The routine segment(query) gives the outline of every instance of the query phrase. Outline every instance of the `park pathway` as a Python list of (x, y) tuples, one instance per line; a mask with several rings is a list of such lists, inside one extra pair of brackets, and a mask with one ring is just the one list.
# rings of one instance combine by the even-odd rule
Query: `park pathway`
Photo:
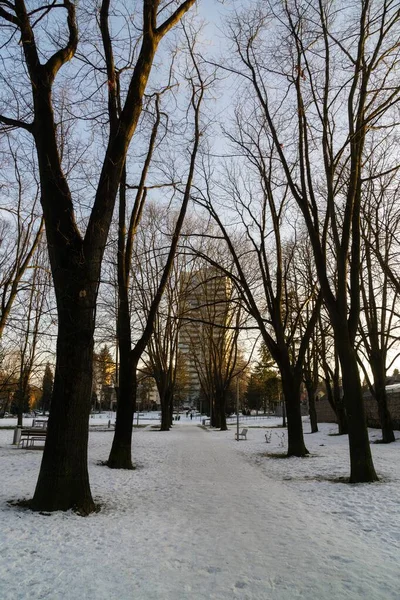
[(220, 600), (236, 598), (264, 600), (293, 600), (297, 598), (313, 600), (342, 600), (347, 599), (384, 600), (398, 598), (393, 589), (393, 580), (399, 578), (395, 565), (383, 565), (382, 557), (346, 530), (340, 519), (310, 511), (283, 482), (273, 481), (237, 451), (237, 443), (193, 425), (177, 427), (169, 435), (173, 437), (163, 449), (163, 478), (155, 483), (152, 499), (145, 512), (151, 523), (158, 524), (157, 548), (160, 560), (154, 568), (153, 594), (142, 598), (211, 599)]
[(240, 450), (254, 443), (255, 431), (246, 442), (235, 442), (233, 430), (227, 432), (207, 431), (194, 424), (175, 425), (170, 433), (135, 428), (133, 435), (133, 455), (138, 469), (131, 471), (110, 470), (101, 464), (109, 453), (112, 431), (91, 431), (89, 443), (89, 467), (92, 491), (96, 500), (101, 503), (101, 512), (83, 518), (73, 513), (38, 514), (9, 506), (7, 500), (31, 496), (35, 485), (42, 452), (13, 448), (8, 429), (0, 432), (0, 600), (394, 600), (400, 599), (398, 560), (394, 550), (374, 536), (358, 535), (354, 527), (349, 531), (341, 515), (310, 507), (304, 502), (308, 495), (297, 496), (295, 482), (287, 483), (277, 470), (270, 474), (266, 458), (262, 467), (254, 462), (254, 454), (245, 456)]

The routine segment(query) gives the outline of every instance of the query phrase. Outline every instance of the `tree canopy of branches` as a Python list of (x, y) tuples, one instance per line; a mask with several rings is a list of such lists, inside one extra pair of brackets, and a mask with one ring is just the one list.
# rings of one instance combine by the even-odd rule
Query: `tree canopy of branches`
[[(235, 112), (235, 132), (228, 135), (237, 155), (243, 159), (228, 166), (224, 184), (213, 184), (208, 173), (209, 165), (205, 165), (205, 185), (197, 197), (197, 202), (207, 210), (219, 229), (219, 234), (213, 234), (218, 243), (222, 242), (229, 252), (233, 266), (222, 266), (237, 288), (246, 311), (255, 321), (266, 345), (280, 371), (288, 421), (288, 455), (303, 456), (308, 453), (303, 436), (300, 403), (300, 390), (304, 358), (310, 337), (316, 322), (322, 299), (315, 278), (310, 280), (309, 273), (295, 275), (299, 245), (291, 242), (285, 231), (289, 226), (290, 209), (288, 187), (276, 183), (272, 174), (276, 158), (273, 145), (263, 144), (263, 138), (267, 133), (264, 122), (252, 122), (244, 117), (243, 106)], [(306, 314), (302, 316), (304, 326), (299, 332), (299, 324), (303, 309), (308, 304), (313, 307), (306, 323)], [(208, 261), (215, 266), (219, 263), (208, 254)]]

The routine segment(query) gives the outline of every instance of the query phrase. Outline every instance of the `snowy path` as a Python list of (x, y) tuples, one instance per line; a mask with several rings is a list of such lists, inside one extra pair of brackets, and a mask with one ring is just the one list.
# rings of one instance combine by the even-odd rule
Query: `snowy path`
[[(163, 491), (172, 502), (167, 511), (169, 526), (160, 523), (158, 550), (162, 559), (154, 572), (154, 592), (145, 598), (211, 598), (215, 599), (246, 598), (290, 600), (296, 598), (322, 599), (327, 598), (392, 598), (385, 584), (398, 576), (397, 566), (383, 568), (382, 557), (374, 555), (372, 549), (358, 544), (354, 537), (345, 531), (338, 520), (326, 521), (326, 515), (311, 514), (284, 484), (269, 481), (257, 468), (246, 461), (221, 439), (213, 440), (213, 435), (196, 428), (185, 427), (176, 432), (176, 443), (168, 447), (170, 453), (165, 460), (172, 472), (165, 477), (164, 486), (169, 484), (176, 489)], [(156, 504), (150, 507), (149, 516), (153, 522), (161, 517), (163, 489)]]
[[(141, 430), (134, 433), (134, 445), (138, 466), (135, 472), (112, 471), (97, 465), (97, 461), (106, 458), (112, 436), (105, 433), (91, 434), (91, 477), (93, 492), (104, 502), (102, 512), (84, 519), (72, 514), (57, 514), (46, 517), (28, 512), (4, 508), (6, 498), (25, 496), (34, 484), (41, 453), (11, 449), (2, 443), (2, 464), (6, 455), (10, 458), (15, 473), (23, 459), (30, 461), (33, 474), (28, 482), (2, 492), (0, 519), (0, 597), (4, 600), (15, 600), (47, 598), (51, 600), (195, 600), (199, 599), (302, 600), (394, 600), (400, 598), (398, 560), (382, 543), (368, 545), (363, 537), (348, 529), (340, 517), (309, 508), (290, 486), (269, 477), (258, 465), (252, 463), (241, 453), (231, 431), (224, 435), (207, 432), (193, 424), (165, 433)], [(12, 474), (7, 470), (6, 485), (12, 486)]]

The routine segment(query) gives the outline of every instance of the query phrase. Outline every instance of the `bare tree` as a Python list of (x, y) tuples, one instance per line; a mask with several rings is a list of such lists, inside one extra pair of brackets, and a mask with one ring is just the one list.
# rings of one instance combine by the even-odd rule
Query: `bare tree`
[[(312, 250), (308, 236), (300, 233), (293, 243), (298, 245), (295, 260), (291, 261), (286, 277), (286, 286), (290, 285), (291, 293), (291, 301), (295, 308), (294, 314), (298, 316), (296, 326), (301, 339), (315, 309), (316, 300), (312, 292), (315, 285), (316, 276)], [(316, 405), (316, 397), (319, 381), (319, 362), (318, 349), (320, 345), (318, 325), (316, 321), (314, 328), (310, 336), (308, 346), (304, 357), (303, 368), (303, 381), (307, 391), (311, 433), (318, 433), (318, 427)], [(303, 300), (305, 290), (309, 295), (309, 301), (304, 304)]]
[(132, 441), (132, 424), (135, 407), (137, 386), (137, 369), (139, 361), (151, 337), (157, 312), (172, 269), (180, 235), (191, 196), (191, 190), (195, 172), (195, 168), (202, 133), (201, 110), (202, 103), (207, 86), (214, 80), (213, 74), (204, 76), (200, 70), (195, 52), (196, 36), (185, 30), (189, 58), (188, 65), (187, 79), (190, 97), (189, 105), (193, 116), (193, 132), (188, 169), (185, 183), (181, 191), (182, 199), (166, 255), (165, 263), (149, 306), (142, 333), (133, 345), (130, 323), (129, 288), (130, 269), (133, 243), (146, 195), (145, 181), (152, 154), (153, 137), (157, 135), (158, 113), (136, 196), (128, 230), (126, 232), (126, 205), (123, 191), (120, 200), (118, 254), (119, 258), (118, 281), (119, 297), (117, 326), (120, 362), (117, 413), (115, 433), (107, 465), (111, 468), (132, 469), (131, 445)]
[[(161, 299), (154, 317), (153, 328), (143, 359), (148, 371), (155, 379), (161, 403), (161, 431), (170, 430), (176, 381), (182, 365), (178, 347), (182, 307), (180, 295), (180, 283), (182, 271), (186, 262), (184, 255), (178, 251), (176, 255)], [(157, 292), (160, 276), (163, 271), (172, 233), (175, 225), (176, 213), (168, 214), (153, 203), (149, 203), (145, 209), (142, 224), (136, 236), (132, 266), (132, 294), (134, 301), (136, 317), (140, 320), (142, 330), (145, 327), (152, 301)]]
[(3, 347), (0, 347), (0, 418), (4, 418), (5, 414), (10, 410), (13, 398), (17, 387), (19, 367), (18, 362), (18, 357), (15, 352), (12, 353), (5, 351)]
[(340, 366), (337, 352), (335, 348), (335, 343), (333, 334), (329, 319), (324, 310), (318, 321), (318, 332), (319, 344), (317, 345), (319, 362), (323, 376), (323, 380), (325, 384), (326, 392), (329, 403), (336, 416), (338, 425), (338, 435), (348, 434), (347, 418), (343, 395), (341, 388)]
[[(0, 211), (4, 218), (0, 217), (0, 339), (2, 336), (14, 302), (21, 286), (23, 277), (30, 263), (41, 238), (43, 230), (43, 220), (38, 217), (37, 201), (38, 197), (38, 186), (35, 185), (32, 193), (22, 171), (27, 170), (8, 135), (6, 140), (10, 165), (7, 169), (10, 181), (4, 184), (4, 196)], [(33, 194), (32, 201), (27, 203), (27, 198)]]
[[(18, 341), (19, 371), (18, 386), (16, 392), (17, 403), (18, 426), (23, 427), (23, 413), (29, 410), (30, 391), (31, 379), (38, 361), (40, 337), (43, 333), (47, 297), (51, 286), (49, 272), (46, 268), (46, 250), (43, 244), (40, 244), (35, 254), (32, 266), (30, 270), (31, 278), (25, 282), (25, 289), (21, 293), (21, 299), (18, 318)], [(17, 318), (13, 324), (15, 330)]]
[[(362, 211), (362, 237), (364, 242), (361, 265), (361, 293), (362, 297), (361, 318), (359, 327), (360, 339), (359, 361), (371, 393), (377, 402), (382, 431), (382, 442), (387, 443), (395, 441), (391, 416), (387, 405), (386, 382), (386, 374), (398, 356), (398, 338), (399, 316), (396, 310), (399, 296), (397, 290), (392, 285), (387, 270), (382, 271), (375, 249), (375, 244), (379, 239), (378, 253), (388, 265), (394, 249), (393, 223), (388, 227), (382, 227), (382, 222), (385, 218), (389, 221), (396, 221), (390, 218), (396, 211), (398, 187), (398, 170), (393, 170), (384, 177), (379, 177), (379, 169), (377, 177), (371, 176), (366, 183), (364, 194), (365, 199)], [(368, 364), (372, 372), (372, 379), (367, 366)]]
[[(224, 241), (233, 261), (234, 269), (226, 268), (227, 273), (237, 287), (246, 310), (256, 322), (263, 339), (280, 371), (288, 421), (288, 455), (303, 456), (308, 453), (303, 436), (300, 402), (300, 390), (304, 357), (321, 305), (321, 298), (315, 280), (312, 287), (303, 285), (297, 290), (301, 305), (296, 306), (289, 275), (297, 250), (296, 244), (288, 245), (287, 229), (291, 229), (290, 220), (294, 217), (289, 200), (288, 187), (275, 182), (273, 175), (276, 154), (272, 145), (263, 142), (266, 132), (264, 119), (250, 121), (245, 116), (245, 107), (241, 106), (235, 112), (236, 131), (229, 134), (236, 155), (243, 158), (242, 162), (230, 163), (226, 179), (223, 183), (213, 187), (208, 172), (205, 178), (204, 190), (200, 191), (197, 198), (198, 203), (206, 208), (219, 229), (219, 236)], [(310, 301), (311, 297), (316, 298), (308, 320), (299, 336), (299, 321), (302, 310)], [(212, 265), (218, 262), (208, 259)]]
[[(129, 145), (141, 114), (143, 97), (158, 46), (165, 35), (194, 4), (195, 0), (185, 0), (174, 10), (170, 3), (157, 0), (143, 0), (140, 32), (131, 66), (124, 103), (119, 116), (117, 108), (117, 80), (113, 49), (114, 45), (109, 23), (110, 0), (103, 0), (100, 9), (100, 30), (103, 46), (104, 82), (107, 86), (109, 130), (92, 208), (88, 218), (86, 232), (82, 234), (77, 224), (71, 188), (63, 169), (53, 98), (54, 84), (61, 68), (76, 56), (79, 40), (75, 1), (65, 0), (59, 4), (41, 3), (31, 11), (23, 0), (0, 6), (0, 17), (5, 38), (2, 50), (10, 56), (19, 56), (19, 41), (22, 47), (26, 79), (24, 91), (19, 80), (14, 85), (16, 101), (11, 116), (2, 114), (0, 121), (9, 127), (17, 127), (32, 134), (36, 148), (41, 189), (41, 199), (57, 303), (59, 330), (53, 400), (41, 469), (31, 507), (38, 510), (63, 510), (74, 508), (85, 515), (96, 509), (90, 490), (87, 463), (88, 422), (92, 379), (93, 337), (96, 301), (103, 253)], [(54, 12), (66, 12), (66, 32), (60, 33), (60, 20), (52, 18)], [(26, 89), (30, 89), (32, 102), (24, 95)], [(164, 19), (160, 24), (160, 11)]]
[[(274, 147), (291, 194), (302, 212), (312, 244), (319, 280), (334, 331), (336, 348), (340, 358), (348, 422), (351, 466), (350, 482), (373, 481), (377, 479), (370, 451), (355, 344), (360, 308), (360, 210), (362, 199), (364, 154), (366, 139), (374, 129), (379, 127), (394, 128), (396, 119), (392, 109), (399, 100), (398, 74), (399, 32), (400, 15), (395, 2), (368, 0), (357, 5), (335, 5), (315, 0), (301, 6), (295, 3), (271, 3), (268, 10), (241, 15), (232, 28), (232, 36), (241, 65), (232, 69), (246, 79), (246, 85), (253, 90), (258, 113), (265, 119), (270, 140)], [(270, 27), (274, 27), (274, 39), (285, 40), (279, 47), (267, 52), (266, 41)], [(336, 279), (330, 278), (330, 263), (332, 256), (327, 255), (327, 240), (330, 235), (333, 242)]]

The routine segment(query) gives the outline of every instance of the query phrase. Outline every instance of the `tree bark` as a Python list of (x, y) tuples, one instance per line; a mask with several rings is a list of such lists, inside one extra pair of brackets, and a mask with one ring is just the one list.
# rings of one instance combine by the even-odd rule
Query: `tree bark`
[(160, 431), (170, 431), (170, 407), (169, 402), (165, 399), (161, 399), (161, 420)]
[(67, 301), (59, 312), (59, 332), (57, 344), (57, 358), (52, 402), (45, 447), (39, 476), (31, 506), (35, 510), (53, 511), (75, 508), (82, 514), (88, 514), (96, 508), (90, 491), (87, 461), (88, 425), (91, 401), (93, 350), (94, 312), (93, 308), (94, 294), (78, 298), (77, 289), (87, 289), (87, 278), (83, 275), (78, 282), (75, 273), (70, 277), (68, 288), (65, 294), (65, 299), (75, 298), (75, 302)]
[(221, 431), (225, 431), (229, 428), (227, 428), (226, 417), (226, 397), (225, 393), (222, 391), (218, 394), (216, 404), (217, 409), (219, 414), (219, 427)]
[(288, 437), (288, 456), (295, 456), (302, 457), (309, 454), (304, 442), (300, 402), (300, 382), (290, 371), (288, 373), (281, 369), (282, 383), (282, 387), (284, 396), (287, 419)]
[(338, 430), (339, 435), (348, 435), (348, 423), (345, 404), (344, 399), (341, 394), (338, 376), (333, 380), (333, 395), (337, 413), (338, 424), (339, 432)]
[(347, 415), (350, 453), (350, 483), (374, 482), (378, 480), (373, 464), (368, 433), (363, 398), (356, 353), (351, 343), (343, 333), (347, 333), (343, 327), (342, 335), (338, 335), (336, 341), (336, 347), (338, 351), (342, 372), (343, 387), (345, 391), (344, 401)]
[(382, 432), (382, 443), (391, 443), (395, 441), (392, 419), (387, 405), (386, 380), (385, 366), (384, 361), (380, 360), (380, 356), (376, 357), (371, 357), (371, 366), (374, 378), (374, 387), (373, 392), (378, 405), (378, 411)]
[(171, 404), (173, 407), (173, 396), (172, 391), (167, 385), (160, 396), (161, 406), (161, 422), (160, 431), (169, 431), (171, 426)]
[(326, 387), (327, 393), (327, 397), (332, 409), (335, 413), (338, 425), (338, 435), (344, 435), (348, 433), (347, 418), (343, 399), (341, 397), (339, 383), (336, 377), (331, 384), (330, 376), (326, 373), (325, 380)]
[(136, 408), (137, 386), (137, 369), (138, 359), (135, 359), (131, 351), (123, 351), (120, 344), (120, 384), (118, 397), (117, 408), (115, 432), (112, 445), (107, 463), (107, 466), (111, 468), (133, 469), (132, 456), (132, 434), (134, 413)]
[(221, 428), (221, 418), (217, 400), (214, 398), (215, 399), (210, 399), (210, 408), (211, 412), (210, 419), (210, 426), (217, 428)]
[(316, 407), (315, 390), (315, 386), (310, 386), (306, 384), (307, 392), (308, 396), (309, 412), (310, 419), (311, 433), (315, 433), (318, 432), (318, 421)]

